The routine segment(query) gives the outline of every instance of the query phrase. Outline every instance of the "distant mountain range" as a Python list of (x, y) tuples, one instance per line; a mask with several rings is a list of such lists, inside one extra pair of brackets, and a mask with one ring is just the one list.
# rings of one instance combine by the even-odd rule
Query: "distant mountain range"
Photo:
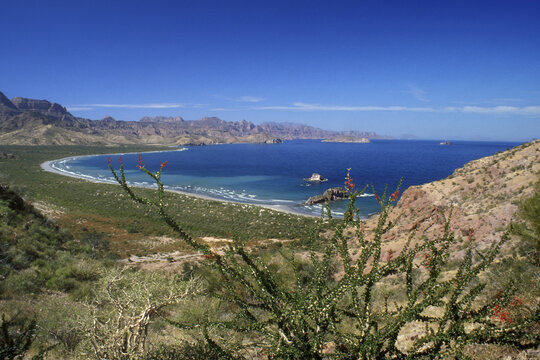
[(257, 125), (247, 121), (228, 122), (216, 117), (207, 117), (197, 120), (185, 120), (181, 117), (144, 117), (138, 121), (120, 121), (108, 116), (98, 121), (73, 116), (61, 105), (44, 100), (39, 100), (16, 97), (10, 100), (0, 91), (0, 144), (23, 145), (107, 145), (130, 144), (175, 145), (199, 145), (225, 143), (278, 143), (282, 140), (301, 139), (334, 139), (342, 137), (347, 138), (390, 139), (372, 132), (360, 132), (356, 131), (340, 132), (325, 130), (301, 124), (269, 122)]

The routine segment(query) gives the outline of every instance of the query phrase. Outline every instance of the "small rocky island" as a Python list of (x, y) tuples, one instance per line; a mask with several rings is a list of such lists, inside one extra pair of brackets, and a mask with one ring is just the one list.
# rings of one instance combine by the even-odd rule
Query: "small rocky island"
[(325, 191), (323, 195), (319, 195), (311, 197), (304, 203), (307, 205), (311, 205), (319, 203), (323, 203), (327, 201), (333, 201), (340, 200), (348, 198), (348, 196), (344, 188), (338, 187), (333, 187), (335, 188), (330, 188)]
[(317, 173), (313, 173), (311, 177), (309, 178), (304, 178), (305, 181), (309, 182), (318, 183), (327, 181), (328, 179), (325, 178), (321, 175)]

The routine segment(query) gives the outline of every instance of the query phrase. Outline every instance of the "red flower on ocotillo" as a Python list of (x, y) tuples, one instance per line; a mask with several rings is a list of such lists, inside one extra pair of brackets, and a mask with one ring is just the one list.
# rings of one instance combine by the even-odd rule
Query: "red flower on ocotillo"
[(347, 173), (344, 184), (347, 193), (352, 191), (354, 189), (355, 185), (353, 181), (353, 179), (350, 175), (350, 172), (351, 168), (347, 168)]

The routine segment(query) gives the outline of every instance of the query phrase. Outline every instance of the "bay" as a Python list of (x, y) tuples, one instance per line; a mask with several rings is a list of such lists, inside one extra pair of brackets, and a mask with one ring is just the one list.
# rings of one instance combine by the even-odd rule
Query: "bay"
[[(348, 167), (358, 189), (368, 185), (363, 196), (357, 200), (357, 205), (363, 218), (376, 213), (379, 207), (373, 195), (374, 191), (381, 195), (387, 185), (392, 193), (402, 177), (403, 181), (401, 189), (445, 178), (455, 170), (470, 161), (514, 147), (520, 143), (455, 141), (451, 145), (441, 146), (439, 141), (419, 140), (374, 140), (370, 143), (324, 143), (319, 140), (293, 140), (278, 144), (234, 144), (186, 147), (184, 151), (171, 151), (142, 154), (145, 166), (152, 171), (157, 170), (162, 162), (169, 161), (163, 173), (163, 181), (167, 188), (222, 200), (269, 206), (279, 209), (310, 215), (320, 215), (321, 205), (302, 205), (309, 197), (322, 194), (328, 187), (343, 186)], [(109, 182), (114, 181), (107, 167), (107, 155), (96, 155), (54, 161), (51, 165), (55, 169), (81, 177)], [(136, 167), (139, 154), (124, 154), (123, 159), (127, 177), (131, 183), (140, 186), (152, 186), (151, 180)], [(329, 180), (318, 184), (303, 181), (316, 171)], [(334, 215), (342, 215), (347, 201), (337, 201), (331, 205)], [(112, 155), (113, 166), (118, 167), (117, 155)]]

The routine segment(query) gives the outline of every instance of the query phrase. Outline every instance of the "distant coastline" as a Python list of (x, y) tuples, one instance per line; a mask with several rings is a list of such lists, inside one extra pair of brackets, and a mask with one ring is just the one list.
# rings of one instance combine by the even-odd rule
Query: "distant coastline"
[(337, 143), (361, 143), (366, 144), (371, 142), (369, 138), (365, 137), (357, 138), (359, 137), (353, 137), (346, 136), (342, 137), (335, 137), (327, 139), (322, 140), (322, 142)]
[(100, 120), (94, 120), (78, 117), (70, 113), (66, 107), (49, 101), (17, 97), (9, 99), (0, 91), (0, 143), (7, 145), (97, 145), (101, 146), (132, 145), (148, 145), (179, 146), (241, 143), (280, 144), (283, 140), (304, 139), (359, 138), (386, 139), (390, 137), (371, 132), (361, 131), (340, 131), (326, 130), (303, 124), (267, 122), (256, 124), (245, 120), (239, 121), (226, 121), (214, 116), (201, 118), (197, 120), (186, 120), (179, 116), (144, 116), (138, 121), (127, 121), (117, 120), (110, 116), (106, 116)]

